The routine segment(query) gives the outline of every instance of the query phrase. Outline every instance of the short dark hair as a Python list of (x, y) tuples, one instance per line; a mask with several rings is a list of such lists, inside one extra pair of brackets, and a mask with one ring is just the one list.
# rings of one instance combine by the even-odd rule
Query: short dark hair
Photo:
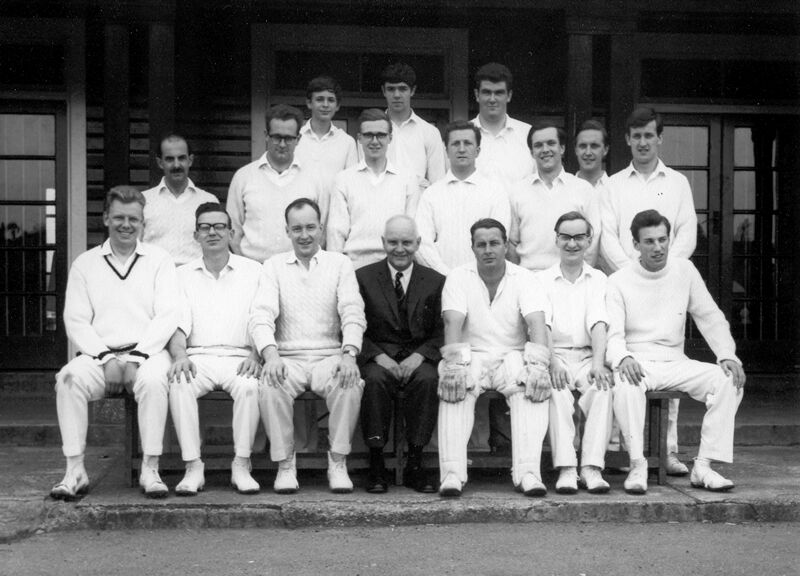
[(470, 235), (472, 240), (474, 241), (474, 234), (479, 229), (489, 229), (496, 228), (500, 230), (503, 241), (507, 242), (507, 234), (505, 226), (502, 223), (495, 219), (489, 218), (484, 218), (475, 222), (470, 229)]
[(341, 87), (336, 80), (329, 76), (319, 76), (312, 79), (308, 84), (306, 90), (306, 99), (311, 100), (314, 93), (326, 91), (332, 92), (335, 96), (337, 103), (341, 103)]
[(416, 75), (414, 69), (408, 64), (401, 62), (397, 62), (387, 66), (382, 72), (381, 77), (381, 87), (387, 83), (406, 83), (410, 88), (414, 88), (416, 85)]
[(467, 120), (456, 120), (445, 125), (443, 140), (446, 147), (449, 142), (449, 137), (452, 132), (463, 130), (472, 130), (475, 135), (476, 141), (476, 145), (480, 147), (481, 137), (481, 130), (471, 122)]
[(661, 136), (663, 129), (663, 119), (660, 114), (656, 112), (653, 108), (643, 106), (635, 109), (626, 120), (626, 134), (629, 134), (631, 128), (640, 128), (645, 126), (652, 121), (656, 121), (656, 129), (657, 135)]
[(663, 224), (666, 228), (667, 234), (669, 236), (671, 232), (671, 225), (668, 219), (656, 210), (652, 209), (638, 212), (632, 220), (630, 228), (631, 233), (634, 240), (639, 241), (639, 233), (642, 228), (652, 227), (656, 227)]
[(491, 62), (480, 67), (475, 74), (475, 88), (480, 89), (481, 81), (487, 81), (495, 83), (505, 82), (507, 91), (511, 91), (513, 86), (513, 76), (509, 69), (504, 65), (496, 62)]
[(587, 130), (595, 130), (601, 132), (604, 147), (608, 145), (608, 134), (606, 129), (602, 123), (594, 119), (590, 119), (583, 122), (575, 134), (576, 142), (580, 133)]
[(199, 218), (202, 214), (216, 212), (225, 214), (227, 216), (228, 226), (231, 227), (232, 225), (231, 217), (223, 206), (217, 202), (205, 202), (198, 206), (195, 212), (195, 220), (196, 226)]
[(273, 120), (287, 121), (293, 119), (296, 121), (298, 134), (305, 120), (303, 113), (298, 109), (292, 106), (285, 104), (276, 104), (268, 109), (266, 115), (266, 128), (268, 133), (269, 131), (270, 122)]
[(385, 121), (387, 124), (389, 133), (392, 133), (392, 123), (385, 111), (377, 108), (370, 108), (362, 110), (357, 121), (358, 129), (358, 133), (360, 133), (362, 123), (372, 121)]
[(296, 199), (287, 205), (284, 214), (286, 223), (288, 224), (288, 215), (290, 211), (295, 210), (301, 209), (305, 206), (309, 206), (313, 208), (317, 215), (319, 221), (321, 222), (321, 211), (319, 205), (315, 201), (305, 197), (300, 198)]
[(587, 226), (587, 231), (590, 236), (593, 235), (593, 226), (589, 221), (581, 212), (577, 211), (569, 211), (569, 212), (562, 214), (557, 220), (554, 227), (554, 230), (558, 235), (560, 226), (564, 222), (577, 220), (581, 220), (585, 222)]
[(145, 197), (139, 189), (130, 185), (120, 185), (113, 187), (107, 192), (104, 203), (104, 213), (107, 213), (113, 201), (118, 201), (123, 204), (138, 203), (144, 208), (146, 201)]
[(564, 129), (556, 125), (554, 122), (546, 120), (539, 120), (534, 122), (529, 131), (527, 137), (527, 143), (529, 150), (532, 150), (532, 138), (534, 133), (538, 131), (550, 128), (556, 128), (558, 138), (560, 146), (566, 146), (566, 133)]
[(187, 150), (187, 154), (191, 155), (191, 148), (189, 143), (187, 139), (179, 134), (174, 133), (170, 133), (163, 136), (160, 141), (158, 150), (157, 154), (158, 158), (163, 158), (162, 146), (164, 142), (169, 141), (181, 141), (185, 143)]

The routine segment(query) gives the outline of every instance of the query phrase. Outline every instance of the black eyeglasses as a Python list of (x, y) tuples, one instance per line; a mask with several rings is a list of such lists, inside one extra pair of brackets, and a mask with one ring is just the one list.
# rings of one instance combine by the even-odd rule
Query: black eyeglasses
[(567, 244), (571, 239), (577, 243), (582, 243), (586, 241), (590, 238), (590, 234), (583, 233), (583, 234), (570, 235), (561, 233), (557, 233), (557, 241)]
[(381, 132), (368, 132), (366, 133), (362, 133), (359, 135), (368, 141), (375, 139), (382, 141), (388, 138), (389, 134)]
[(213, 224), (204, 223), (196, 225), (196, 229), (197, 231), (203, 234), (207, 234), (211, 231), (212, 227), (217, 233), (221, 233), (228, 229), (228, 225), (225, 223), (217, 223)]
[(271, 142), (276, 145), (283, 143), (287, 145), (293, 144), (298, 140), (299, 136), (288, 135), (268, 134), (268, 137)]

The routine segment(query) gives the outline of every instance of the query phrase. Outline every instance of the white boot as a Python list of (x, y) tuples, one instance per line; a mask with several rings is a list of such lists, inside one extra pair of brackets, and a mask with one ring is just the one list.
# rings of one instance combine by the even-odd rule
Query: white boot
[(251, 473), (251, 463), (249, 458), (245, 458), (235, 457), (231, 466), (231, 483), (234, 489), (241, 494), (257, 494), (260, 490), (260, 486), (257, 481), (252, 478)]
[(278, 470), (273, 487), (274, 491), (279, 494), (294, 494), (299, 488), (296, 475), (296, 458), (294, 452), (290, 457), (279, 462)]
[(198, 492), (203, 490), (205, 481), (204, 476), (204, 463), (199, 459), (186, 462), (185, 475), (181, 481), (175, 488), (176, 495), (181, 496), (195, 496)]
[(348, 475), (346, 464), (346, 456), (339, 454), (333, 455), (335, 453), (328, 451), (328, 469), (327, 474), (331, 491), (335, 493), (351, 493), (353, 490), (353, 484)]

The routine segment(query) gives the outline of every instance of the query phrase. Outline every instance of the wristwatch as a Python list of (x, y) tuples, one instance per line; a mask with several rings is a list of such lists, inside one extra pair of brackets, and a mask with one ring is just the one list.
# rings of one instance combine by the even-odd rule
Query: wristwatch
[(343, 354), (346, 354), (350, 356), (354, 359), (357, 357), (357, 352), (354, 348), (350, 347), (346, 347), (348, 348), (343, 349)]

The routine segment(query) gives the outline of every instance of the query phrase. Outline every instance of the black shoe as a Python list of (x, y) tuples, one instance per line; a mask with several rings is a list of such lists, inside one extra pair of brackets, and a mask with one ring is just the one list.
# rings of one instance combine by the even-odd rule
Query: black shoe
[(416, 467), (410, 468), (406, 467), (404, 471), (403, 476), (403, 485), (416, 491), (422, 493), (437, 493), (437, 486), (428, 473), (427, 470), (421, 467)]
[(367, 493), (378, 494), (386, 493), (388, 490), (388, 483), (385, 476), (385, 472), (378, 473), (370, 471), (368, 474), (365, 489)]

